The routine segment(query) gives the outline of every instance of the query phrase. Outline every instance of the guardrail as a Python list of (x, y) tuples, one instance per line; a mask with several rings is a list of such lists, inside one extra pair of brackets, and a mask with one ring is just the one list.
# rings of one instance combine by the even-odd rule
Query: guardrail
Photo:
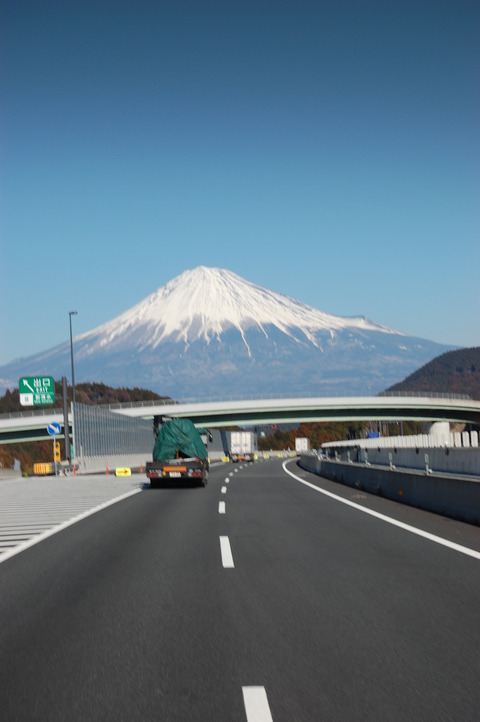
[[(304, 469), (335, 482), (402, 503), (476, 525), (480, 525), (480, 478), (448, 472), (432, 471), (427, 465), (425, 469), (399, 468), (393, 465), (389, 467), (379, 465), (376, 461), (359, 463), (327, 459), (314, 454), (300, 456), (299, 465)], [(473, 453), (478, 454), (478, 449), (455, 450), (462, 454)]]

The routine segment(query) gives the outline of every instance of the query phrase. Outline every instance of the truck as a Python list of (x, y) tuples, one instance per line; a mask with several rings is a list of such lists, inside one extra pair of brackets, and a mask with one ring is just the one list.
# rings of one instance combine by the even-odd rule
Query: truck
[(296, 437), (295, 440), (295, 449), (296, 455), (301, 455), (302, 453), (306, 453), (310, 451), (310, 441), (308, 437)]
[(233, 463), (237, 463), (239, 461), (245, 461), (254, 462), (256, 451), (256, 434), (252, 431), (230, 431), (230, 437), (229, 452), (230, 458)]
[(187, 419), (170, 419), (161, 425), (156, 436), (151, 462), (146, 463), (145, 472), (150, 481), (151, 489), (176, 481), (184, 481), (204, 487), (207, 485), (209, 468), (208, 451), (199, 433), (191, 420)]

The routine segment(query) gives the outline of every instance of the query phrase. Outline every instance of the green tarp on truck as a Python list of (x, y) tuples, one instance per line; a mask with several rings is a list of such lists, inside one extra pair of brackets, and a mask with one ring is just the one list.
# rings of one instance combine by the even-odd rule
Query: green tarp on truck
[(185, 458), (197, 457), (203, 460), (207, 459), (208, 453), (206, 448), (193, 422), (188, 419), (171, 419), (163, 424), (159, 430), (156, 439), (153, 451), (153, 462), (176, 458), (179, 455)]

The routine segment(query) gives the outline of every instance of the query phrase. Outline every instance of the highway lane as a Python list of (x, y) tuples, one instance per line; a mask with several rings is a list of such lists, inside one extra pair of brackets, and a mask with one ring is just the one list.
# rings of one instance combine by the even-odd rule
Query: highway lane
[[(287, 475), (277, 459), (242, 467), (228, 465), (212, 469), (207, 489), (149, 489), (91, 516), (0, 565), (0, 706), (3, 720), (247, 720), (259, 720), (378, 720), (475, 720), (478, 716), (480, 561), (412, 534), (324, 496)], [(480, 550), (480, 530), (333, 484), (297, 469), (293, 460), (288, 467), (302, 478), (371, 508)], [(225, 567), (220, 538), (227, 538), (232, 564)]]

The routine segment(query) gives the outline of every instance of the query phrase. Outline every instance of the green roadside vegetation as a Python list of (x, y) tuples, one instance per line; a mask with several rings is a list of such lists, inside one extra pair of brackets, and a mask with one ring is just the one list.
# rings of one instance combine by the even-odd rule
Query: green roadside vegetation
[(295, 449), (295, 439), (304, 437), (310, 439), (310, 449), (319, 449), (323, 443), (342, 440), (365, 438), (368, 432), (380, 430), (381, 436), (396, 436), (402, 434), (413, 434), (422, 433), (423, 429), (421, 423), (407, 421), (402, 424), (382, 422), (380, 428), (378, 423), (366, 422), (344, 422), (302, 423), (293, 428), (284, 429), (280, 428), (270, 429), (270, 432), (258, 437), (258, 447), (260, 451)]

